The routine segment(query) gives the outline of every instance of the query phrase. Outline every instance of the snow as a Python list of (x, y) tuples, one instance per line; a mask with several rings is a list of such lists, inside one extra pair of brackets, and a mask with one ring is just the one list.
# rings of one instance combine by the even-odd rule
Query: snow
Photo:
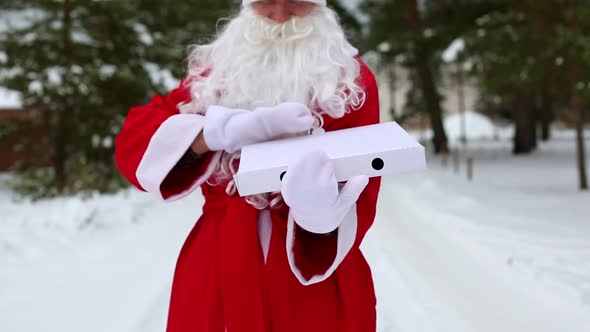
[(464, 50), (465, 47), (464, 40), (460, 38), (455, 40), (454, 40), (445, 51), (443, 51), (442, 55), (442, 59), (446, 62), (452, 62), (456, 60), (460, 52)]
[(17, 109), (22, 107), (22, 98), (20, 93), (16, 91), (6, 89), (0, 86), (0, 110), (5, 109)]
[[(468, 111), (463, 114), (459, 113), (451, 113), (444, 116), (443, 123), (448, 141), (454, 146), (459, 143), (463, 134), (461, 129), (463, 118), (465, 119), (465, 136), (468, 142), (476, 142), (488, 141), (488, 143), (493, 145), (492, 141), (500, 144), (504, 144), (513, 139), (515, 129), (512, 124), (499, 124), (494, 122), (489, 118), (482, 114), (476, 112)], [(555, 123), (551, 132), (551, 138), (558, 140), (575, 140), (577, 134), (575, 129), (571, 129), (560, 123)], [(407, 130), (411, 135), (422, 141), (431, 140), (433, 133), (431, 128), (420, 130)], [(590, 128), (586, 128), (583, 136), (590, 140)]]
[(340, 4), (350, 12), (357, 20), (363, 24), (367, 24), (370, 18), (363, 12), (359, 9), (359, 8), (361, 4), (361, 0), (339, 0)]
[(461, 132), (462, 121), (465, 121), (465, 133), (467, 138), (472, 140), (487, 139), (492, 139), (496, 136), (497, 132), (495, 124), (488, 118), (480, 113), (470, 112), (462, 113), (454, 113), (450, 114), (444, 118), (444, 126), (448, 136), (449, 141), (454, 142), (459, 141), (461, 137)]
[[(462, 113), (451, 113), (444, 116), (443, 123), (449, 143), (454, 145), (460, 142), (462, 135), (466, 135), (467, 141), (489, 141), (501, 139), (508, 142), (514, 136), (514, 129), (513, 125), (502, 126), (495, 123), (490, 119), (480, 113), (469, 111)], [(433, 134), (432, 129), (429, 128), (424, 130), (408, 130), (416, 138), (424, 141), (431, 139)], [(555, 131), (554, 134), (561, 137), (573, 137), (572, 130), (564, 130), (560, 131)], [(462, 122), (464, 118), (465, 124), (465, 134), (462, 133)]]
[(5, 189), (0, 192), (0, 208), (3, 218), (0, 228), (0, 301), (0, 326), (7, 331), (148, 331), (146, 324), (154, 331), (163, 331), (168, 297), (175, 261), (184, 238), (200, 212), (199, 208), (202, 198), (194, 196), (187, 200), (170, 204), (157, 203), (148, 195), (132, 190), (114, 195), (97, 196), (86, 200), (80, 197), (62, 198), (37, 202), (15, 202), (10, 192)]
[(390, 42), (385, 41), (383, 42), (381, 42), (377, 47), (378, 51), (382, 53), (386, 53), (390, 51), (392, 47)]
[(85, 31), (76, 30), (71, 32), (70, 35), (71, 40), (75, 43), (78, 44), (86, 45), (91, 46), (96, 45), (96, 40), (94, 39)]
[(46, 18), (48, 14), (42, 10), (30, 9), (24, 9), (22, 10), (3, 10), (0, 14), (0, 32), (3, 32), (16, 29), (24, 29), (28, 28), (34, 24)]
[(48, 83), (58, 86), (63, 84), (63, 80), (62, 79), (65, 75), (65, 68), (61, 67), (53, 66), (55, 67), (50, 67), (46, 69), (45, 68), (45, 73), (48, 79)]
[(430, 172), (385, 179), (376, 223), (364, 245), (364, 249), (374, 270), (378, 294), (381, 294), (380, 331), (589, 331), (590, 322), (590, 194), (577, 192), (574, 145), (570, 140), (541, 145), (540, 151), (528, 157), (511, 157), (509, 144), (487, 142), (471, 146), (463, 155), (475, 158), (475, 181), (471, 183), (465, 179), (464, 169), (456, 176), (450, 168), (443, 168), (438, 158), (430, 158)]
[(138, 35), (139, 39), (144, 45), (149, 46), (153, 45), (154, 41), (153, 38), (148, 29), (144, 24), (136, 23), (133, 27), (135, 31)]
[[(361, 247), (373, 270), (378, 300), (378, 332), (567, 331), (590, 331), (590, 193), (578, 192), (575, 162), (575, 145), (568, 131), (558, 131), (555, 140), (541, 145), (538, 151), (529, 156), (513, 157), (510, 153), (510, 143), (504, 140), (471, 142), (461, 155), (462, 165), (457, 175), (450, 166), (443, 167), (440, 159), (429, 156), (429, 171), (384, 178), (376, 221)], [(148, 332), (164, 330), (170, 284), (177, 255), (183, 241), (201, 211), (202, 197), (197, 193), (175, 203), (161, 203), (146, 194), (131, 189), (115, 195), (96, 195), (87, 199), (76, 197), (54, 199), (37, 202), (17, 201), (6, 187), (0, 187), (0, 208), (3, 218), (0, 226), (0, 325), (3, 330), (23, 332), (44, 331), (95, 331)], [(474, 181), (468, 181), (465, 176), (464, 159), (474, 157)]]
[(179, 86), (180, 81), (173, 76), (169, 69), (163, 69), (158, 65), (154, 63), (145, 63), (144, 66), (145, 69), (148, 73), (151, 79), (154, 84), (162, 84), (167, 90), (171, 90)]

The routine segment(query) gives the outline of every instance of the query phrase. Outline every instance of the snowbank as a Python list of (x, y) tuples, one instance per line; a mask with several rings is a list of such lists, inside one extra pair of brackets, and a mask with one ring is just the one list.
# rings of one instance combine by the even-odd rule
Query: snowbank
[(450, 114), (444, 118), (444, 125), (449, 141), (457, 141), (461, 138), (462, 132), (462, 119), (464, 116), (465, 126), (465, 131), (467, 139), (470, 140), (493, 139), (496, 134), (496, 128), (494, 123), (484, 115), (473, 112), (465, 112), (463, 116), (459, 113)]

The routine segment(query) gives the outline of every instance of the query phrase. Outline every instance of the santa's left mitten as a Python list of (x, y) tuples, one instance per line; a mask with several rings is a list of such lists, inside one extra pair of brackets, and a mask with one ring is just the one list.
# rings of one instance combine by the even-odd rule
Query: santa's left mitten
[(285, 202), (290, 208), (291, 215), (296, 223), (302, 228), (310, 232), (320, 234), (330, 233), (339, 227), (344, 218), (356, 202), (369, 181), (368, 177), (364, 175), (357, 176), (350, 179), (341, 189), (335, 175), (334, 165), (325, 152), (317, 150), (306, 153), (288, 167), (287, 171), (282, 180), (281, 192)]

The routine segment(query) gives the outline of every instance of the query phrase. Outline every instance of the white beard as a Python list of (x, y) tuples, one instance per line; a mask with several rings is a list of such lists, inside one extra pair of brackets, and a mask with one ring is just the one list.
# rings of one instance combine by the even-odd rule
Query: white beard
[[(215, 41), (210, 44), (194, 46), (188, 58), (188, 81), (192, 101), (180, 106), (180, 112), (205, 114), (209, 105), (214, 105), (251, 110), (257, 107), (273, 106), (283, 102), (299, 102), (308, 105), (317, 119), (314, 127), (323, 127), (321, 114), (326, 114), (333, 118), (340, 118), (347, 112), (360, 107), (364, 103), (365, 93), (356, 83), (360, 70), (360, 64), (353, 58), (359, 52), (348, 42), (335, 13), (327, 7), (318, 6), (307, 16), (293, 18), (281, 24), (257, 15), (250, 6), (245, 6), (238, 16), (228, 22)], [(239, 157), (239, 153), (232, 155), (225, 153), (214, 178), (231, 180), (225, 189), (230, 196), (236, 190), (230, 175), (235, 173), (235, 162)], [(255, 195), (248, 200), (254, 207), (263, 208), (269, 205), (269, 195)]]
[(355, 83), (361, 67), (354, 58), (358, 52), (347, 40), (334, 12), (326, 7), (318, 6), (306, 17), (296, 17), (282, 24), (257, 15), (250, 6), (245, 6), (237, 17), (231, 20), (212, 44), (194, 46), (188, 60), (192, 102), (182, 107), (181, 111), (204, 114), (210, 104), (234, 108), (251, 109), (261, 106), (273, 106), (282, 102), (300, 102), (321, 113), (326, 113), (335, 118), (342, 117), (349, 107), (358, 108), (364, 100), (364, 93)]

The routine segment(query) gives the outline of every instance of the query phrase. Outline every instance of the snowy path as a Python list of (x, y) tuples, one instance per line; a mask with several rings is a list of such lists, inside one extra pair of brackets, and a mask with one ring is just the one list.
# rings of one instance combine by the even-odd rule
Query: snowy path
[[(381, 198), (379, 213), (376, 223), (364, 245), (364, 250), (374, 270), (379, 302), (381, 332), (406, 331), (503, 331), (511, 332), (530, 331), (587, 331), (590, 327), (590, 309), (583, 309), (562, 299), (558, 294), (549, 291), (538, 281), (511, 269), (500, 258), (491, 254), (452, 225), (458, 219), (437, 206), (436, 210), (423, 203), (427, 199), (422, 191), (415, 190), (416, 184), (429, 185), (412, 177), (404, 179), (385, 179)], [(399, 286), (400, 281), (404, 286), (402, 290)], [(389, 264), (389, 271), (383, 268)], [(397, 292), (392, 285), (397, 284)]]

